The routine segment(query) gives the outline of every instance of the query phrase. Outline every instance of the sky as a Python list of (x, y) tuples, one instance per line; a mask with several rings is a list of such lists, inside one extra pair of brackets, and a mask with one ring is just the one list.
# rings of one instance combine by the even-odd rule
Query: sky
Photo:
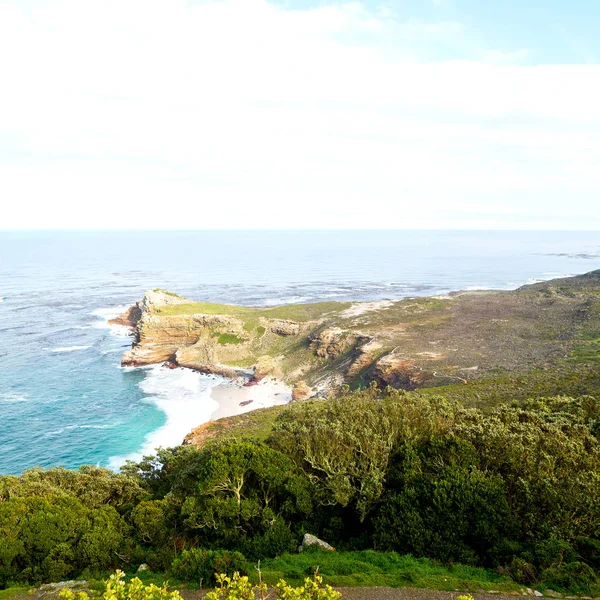
[(432, 0), (348, 1), (320, 0), (0, 0), (0, 229), (369, 229), (600, 229), (600, 2), (595, 0)]

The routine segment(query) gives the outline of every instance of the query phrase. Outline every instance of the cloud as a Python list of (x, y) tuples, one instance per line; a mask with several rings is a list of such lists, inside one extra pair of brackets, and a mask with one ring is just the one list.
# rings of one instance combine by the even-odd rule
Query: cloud
[(398, 20), (392, 11), (370, 10), (359, 2), (326, 5), (307, 10), (287, 10), (264, 0), (220, 0), (191, 4), (182, 0), (24, 1), (0, 4), (0, 73), (4, 92), (0, 98), (0, 194), (10, 199), (0, 227), (307, 227), (514, 226), (533, 227), (587, 227), (600, 225), (596, 204), (600, 183), (597, 165), (600, 154), (600, 67), (596, 65), (523, 65), (521, 50), (505, 56), (486, 48), (471, 60), (431, 59), (431, 47), (446, 47), (466, 34), (462, 23)]

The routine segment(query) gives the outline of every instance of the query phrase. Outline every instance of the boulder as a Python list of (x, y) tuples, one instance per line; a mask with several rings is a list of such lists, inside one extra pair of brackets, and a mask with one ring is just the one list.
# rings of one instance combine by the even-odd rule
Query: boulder
[(299, 548), (299, 552), (303, 551), (307, 547), (315, 545), (321, 549), (327, 551), (335, 551), (335, 548), (330, 545), (326, 542), (309, 533), (306, 533)]
[(136, 572), (137, 573), (138, 573), (150, 570), (149, 566), (145, 563), (141, 563), (143, 564), (140, 564)]

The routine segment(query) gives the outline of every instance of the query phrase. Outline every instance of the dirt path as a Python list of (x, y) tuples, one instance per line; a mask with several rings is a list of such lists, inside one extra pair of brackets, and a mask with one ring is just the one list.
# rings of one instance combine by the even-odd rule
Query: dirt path
[(505, 597), (509, 595), (519, 595), (516, 591), (512, 594), (508, 592), (501, 594), (482, 594), (466, 592), (453, 592), (406, 587), (404, 588), (374, 587), (354, 587), (350, 588), (335, 588), (342, 593), (342, 599), (351, 600), (453, 600), (459, 596), (464, 595), (472, 595), (475, 600), (498, 600), (499, 596)]
[[(342, 588), (334, 588), (342, 593), (342, 600), (454, 600), (461, 595), (469, 595), (473, 596), (474, 600), (497, 600), (503, 597), (516, 595), (521, 596), (518, 592), (509, 593), (509, 592), (494, 594), (462, 592), (454, 592), (405, 587), (406, 588), (374, 587), (346, 587)], [(181, 595), (187, 600), (200, 600), (201, 596), (198, 591), (188, 590), (180, 590)]]

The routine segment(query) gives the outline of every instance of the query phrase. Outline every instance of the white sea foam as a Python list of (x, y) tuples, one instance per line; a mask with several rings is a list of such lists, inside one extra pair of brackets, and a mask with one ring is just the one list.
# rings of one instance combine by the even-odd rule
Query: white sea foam
[(89, 314), (100, 318), (106, 321), (110, 319), (115, 318), (124, 312), (129, 306), (123, 305), (119, 305), (121, 306), (113, 307), (99, 308), (94, 310)]
[(68, 347), (47, 348), (43, 348), (43, 351), (44, 350), (55, 353), (66, 352), (70, 352), (88, 349), (91, 346), (72, 346)]
[(108, 459), (110, 467), (116, 469), (123, 465), (126, 460), (139, 460), (145, 455), (153, 454), (158, 447), (170, 447), (181, 444), (185, 436), (194, 427), (210, 420), (211, 415), (218, 407), (218, 403), (211, 398), (211, 390), (225, 381), (222, 377), (204, 375), (188, 369), (172, 369), (162, 366), (155, 365), (146, 369), (146, 377), (139, 383), (140, 388), (156, 406), (166, 414), (166, 422), (163, 426), (147, 435), (140, 450), (127, 456), (114, 456)]
[(288, 297), (283, 297), (268, 299), (264, 301), (264, 306), (276, 306), (283, 305), (300, 303), (305, 302), (313, 298), (310, 296), (290, 296)]
[(0, 394), (0, 403), (14, 403), (27, 402), (28, 398), (27, 394), (23, 393), (15, 392), (5, 392)]
[(97, 319), (90, 326), (94, 328), (105, 329), (109, 329), (113, 335), (120, 337), (128, 337), (131, 332), (126, 326), (111, 324), (108, 321), (115, 318), (127, 310), (128, 306), (123, 305), (115, 307), (99, 308), (89, 313)]

